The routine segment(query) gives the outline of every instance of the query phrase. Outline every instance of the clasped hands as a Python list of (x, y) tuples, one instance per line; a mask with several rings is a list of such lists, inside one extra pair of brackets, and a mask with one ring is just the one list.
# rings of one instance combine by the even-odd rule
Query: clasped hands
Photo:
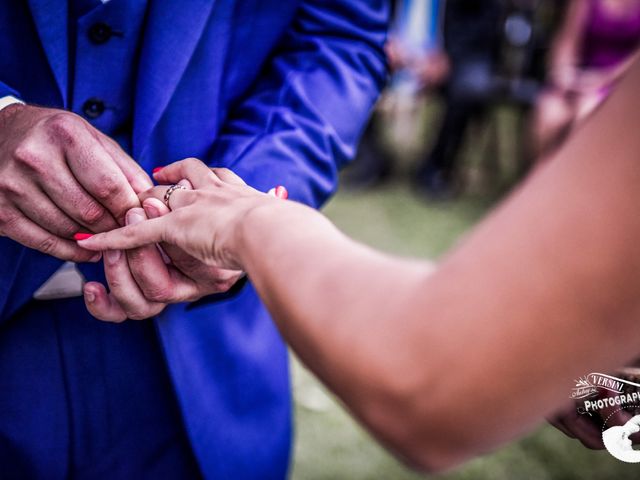
[[(150, 198), (143, 205), (139, 197), (153, 187), (151, 179), (113, 140), (100, 132), (79, 116), (66, 111), (23, 105), (12, 105), (0, 111), (0, 233), (24, 245), (64, 260), (78, 262), (98, 262), (102, 254), (81, 247), (74, 240), (74, 235), (80, 232), (99, 233), (164, 215), (169, 211), (162, 201)], [(91, 282), (86, 284), (84, 290), (86, 304), (90, 312), (99, 319), (116, 322), (130, 319), (142, 319), (157, 315), (170, 303), (195, 300), (207, 295), (227, 291), (241, 276), (243, 272), (207, 265), (176, 246), (161, 244), (163, 254), (155, 244), (122, 251), (118, 250), (104, 252), (104, 267), (110, 293), (102, 284)]]
[[(128, 319), (144, 319), (158, 314), (170, 303), (194, 301), (211, 294), (226, 292), (243, 275), (240, 270), (223, 269), (206, 264), (189, 254), (179, 247), (163, 242), (158, 242), (135, 248), (124, 250), (105, 250), (104, 255), (104, 269), (109, 288), (109, 294), (104, 285), (96, 282), (88, 282), (84, 287), (84, 297), (87, 308), (92, 315), (101, 320), (119, 322)], [(168, 187), (156, 187), (139, 194), (140, 206), (132, 208), (125, 213), (125, 225), (134, 225), (149, 219), (159, 218), (169, 213), (168, 207), (153, 194), (161, 195)]]

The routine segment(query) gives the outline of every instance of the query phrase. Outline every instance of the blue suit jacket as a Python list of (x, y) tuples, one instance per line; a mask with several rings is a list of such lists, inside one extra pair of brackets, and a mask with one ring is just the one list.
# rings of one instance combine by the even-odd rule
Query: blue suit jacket
[[(317, 207), (334, 191), (338, 167), (352, 155), (362, 126), (384, 80), (385, 69), (382, 49), (388, 12), (385, 0), (150, 0), (138, 69), (130, 153), (146, 170), (192, 155), (213, 165), (230, 167), (255, 187), (264, 191), (280, 183), (287, 186), (291, 198)], [(251, 285), (228, 299), (169, 307), (156, 321), (192, 445), (205, 475), (210, 478), (253, 478), (282, 477), (286, 471), (290, 442), (290, 400), (286, 350)], [(11, 93), (30, 103), (74, 110), (69, 100), (67, 2), (50, 0), (3, 1), (0, 19), (0, 97)], [(56, 270), (61, 263), (3, 237), (0, 241), (0, 322), (7, 320), (32, 298), (33, 292)]]

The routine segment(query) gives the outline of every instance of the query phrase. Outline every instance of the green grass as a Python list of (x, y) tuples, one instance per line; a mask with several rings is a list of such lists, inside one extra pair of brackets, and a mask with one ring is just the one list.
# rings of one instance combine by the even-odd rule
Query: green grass
[[(387, 251), (409, 256), (434, 259), (443, 253), (463, 235), (489, 208), (491, 201), (482, 197), (465, 197), (446, 204), (427, 205), (415, 198), (404, 184), (398, 183), (361, 194), (340, 192), (324, 211), (341, 229), (357, 239)], [(294, 360), (293, 364), (296, 420), (296, 438), (292, 478), (296, 480), (337, 479), (361, 480), (368, 479), (415, 479), (423, 477), (408, 470), (376, 444), (307, 370)], [(504, 479), (565, 480), (614, 479), (635, 479), (640, 477), (640, 467), (619, 462), (604, 452), (591, 451), (548, 426), (542, 426), (537, 432), (520, 441), (474, 461), (450, 473), (435, 478), (452, 480), (475, 479), (499, 480)]]

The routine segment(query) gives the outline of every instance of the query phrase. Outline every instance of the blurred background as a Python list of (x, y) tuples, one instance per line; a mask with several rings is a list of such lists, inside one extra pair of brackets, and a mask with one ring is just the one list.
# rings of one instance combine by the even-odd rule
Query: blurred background
[[(436, 260), (526, 176), (535, 166), (553, 160), (553, 153), (615, 88), (617, 81), (637, 56), (640, 39), (640, 0), (399, 0), (395, 2), (387, 49), (391, 71), (387, 86), (364, 133), (356, 159), (343, 173), (340, 190), (324, 211), (347, 234), (379, 249), (402, 255)], [(293, 358), (294, 391), (296, 406), (296, 439), (292, 479), (407, 479), (422, 478), (401, 465), (374, 443), (312, 375)], [(619, 462), (605, 452), (591, 451), (547, 425), (527, 438), (437, 479), (634, 479), (640, 476), (637, 466)]]

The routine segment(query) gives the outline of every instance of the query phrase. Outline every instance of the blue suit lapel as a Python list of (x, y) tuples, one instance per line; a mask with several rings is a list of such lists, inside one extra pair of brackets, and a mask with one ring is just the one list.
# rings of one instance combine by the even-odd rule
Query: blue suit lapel
[(68, 0), (29, 0), (30, 9), (45, 52), (59, 89), (63, 105), (67, 106), (68, 62)]
[(140, 59), (136, 89), (136, 98), (133, 137), (133, 152), (135, 158), (139, 158), (153, 130), (167, 106), (181, 78), (185, 71), (211, 13), (215, 0), (157, 0), (151, 2)]

